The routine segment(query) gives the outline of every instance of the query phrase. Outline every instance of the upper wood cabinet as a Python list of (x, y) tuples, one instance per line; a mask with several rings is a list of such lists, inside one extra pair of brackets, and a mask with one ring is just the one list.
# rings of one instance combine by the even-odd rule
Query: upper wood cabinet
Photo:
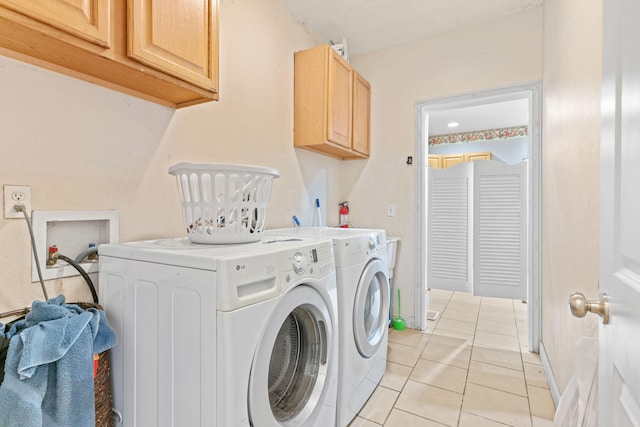
[(128, 21), (128, 52), (129, 56), (156, 69), (182, 78), (206, 89), (217, 90), (217, 60), (212, 59), (211, 51), (217, 46), (217, 30), (211, 26), (215, 24), (215, 12), (216, 3), (209, 0), (182, 1), (170, 0), (130, 0), (131, 10)]
[(371, 94), (371, 87), (368, 81), (363, 78), (360, 74), (354, 71), (353, 76), (353, 138), (352, 147), (355, 151), (368, 156), (370, 149), (370, 116)]
[(331, 49), (330, 50), (328, 69), (328, 80), (327, 84), (328, 94), (328, 135), (327, 139), (348, 149), (351, 149), (352, 131), (352, 115), (351, 115), (353, 95), (353, 72), (350, 66)]
[(49, 25), (71, 35), (103, 47), (109, 47), (110, 41), (110, 17), (111, 13), (109, 1), (97, 0), (78, 1), (68, 0), (0, 0), (0, 6), (4, 7)]
[(0, 54), (12, 57), (126, 93), (176, 108), (218, 99), (218, 0), (194, 0), (187, 2), (164, 0), (35, 0), (27, 2), (16, 0), (0, 0)]
[(319, 152), (342, 159), (350, 159), (367, 158), (369, 154), (370, 114), (370, 84), (361, 76), (328, 45), (324, 45), (295, 53), (294, 92), (294, 146)]

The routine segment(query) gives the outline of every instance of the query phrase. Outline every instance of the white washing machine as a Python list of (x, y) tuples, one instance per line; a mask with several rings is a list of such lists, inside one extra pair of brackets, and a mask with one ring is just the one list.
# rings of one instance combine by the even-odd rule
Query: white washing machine
[(186, 238), (100, 246), (100, 300), (120, 342), (111, 352), (114, 408), (123, 426), (287, 427), (291, 426), (324, 427), (335, 426), (338, 364), (336, 277), (331, 240), (303, 238), (287, 239), (264, 239), (259, 242), (237, 245), (203, 245), (190, 243)]
[(357, 414), (371, 395), (385, 372), (386, 365), (388, 334), (388, 319), (390, 296), (387, 261), (386, 236), (385, 230), (299, 227), (264, 231), (266, 236), (277, 236), (329, 238), (333, 240), (338, 292), (338, 315), (340, 320), (339, 339), (339, 350), (338, 415), (337, 425), (341, 427), (346, 426)]

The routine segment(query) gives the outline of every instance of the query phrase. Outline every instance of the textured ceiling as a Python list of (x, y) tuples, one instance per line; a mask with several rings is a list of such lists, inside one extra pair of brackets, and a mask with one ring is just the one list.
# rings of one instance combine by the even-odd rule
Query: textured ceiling
[(281, 0), (298, 19), (326, 43), (330, 42), (341, 43), (344, 36), (347, 42), (349, 57), (429, 37), (438, 34), (455, 30), (501, 17), (542, 4), (543, 0), (360, 0)]

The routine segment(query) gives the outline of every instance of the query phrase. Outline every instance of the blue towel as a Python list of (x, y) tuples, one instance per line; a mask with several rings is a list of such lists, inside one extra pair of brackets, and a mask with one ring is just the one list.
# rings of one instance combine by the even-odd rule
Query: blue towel
[(93, 427), (95, 423), (93, 368), (93, 355), (113, 347), (116, 342), (115, 335), (107, 323), (103, 312), (95, 309), (83, 310), (75, 304), (64, 304), (64, 297), (60, 296), (45, 302), (36, 301), (26, 318), (15, 323), (6, 335), (10, 340), (5, 369), (5, 380), (0, 386), (0, 427), (62, 426)]
[(9, 339), (5, 337), (5, 333), (6, 325), (0, 321), (0, 385), (3, 381), (4, 377), (4, 369), (6, 358), (9, 343)]

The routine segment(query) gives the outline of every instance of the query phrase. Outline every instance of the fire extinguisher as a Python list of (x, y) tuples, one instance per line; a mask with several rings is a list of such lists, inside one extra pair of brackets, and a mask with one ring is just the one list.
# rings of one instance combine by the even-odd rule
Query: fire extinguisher
[(342, 202), (338, 205), (340, 206), (339, 213), (340, 220), (339, 221), (339, 227), (342, 228), (349, 228), (348, 213), (349, 215), (348, 201), (344, 201), (346, 202)]

